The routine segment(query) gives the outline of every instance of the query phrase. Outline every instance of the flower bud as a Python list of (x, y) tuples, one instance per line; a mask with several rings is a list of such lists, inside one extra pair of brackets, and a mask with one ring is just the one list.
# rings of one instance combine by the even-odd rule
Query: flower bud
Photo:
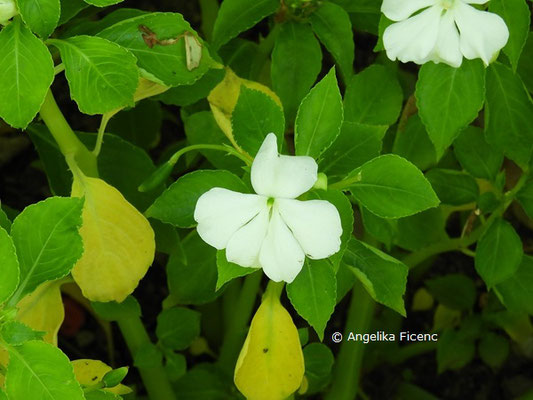
[(7, 22), (9, 20), (13, 17), (18, 14), (14, 0), (0, 0), (0, 24), (4, 26)]

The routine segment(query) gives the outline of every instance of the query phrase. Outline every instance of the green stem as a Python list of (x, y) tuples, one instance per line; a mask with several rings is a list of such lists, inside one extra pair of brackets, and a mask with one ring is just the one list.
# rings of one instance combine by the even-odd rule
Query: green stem
[(98, 177), (97, 162), (95, 155), (90, 152), (78, 138), (73, 131), (59, 108), (53, 96), (51, 90), (49, 90), (40, 111), (40, 115), (47, 127), (58, 144), (60, 151), (65, 157), (72, 156), (84, 174), (91, 177)]
[(170, 158), (169, 163), (175, 165), (181, 156), (186, 153), (191, 151), (198, 150), (210, 150), (223, 151), (232, 155), (242, 160), (246, 165), (250, 166), (253, 160), (250, 156), (244, 155), (233, 148), (229, 146), (221, 145), (200, 144), (188, 146), (178, 151)]
[(219, 363), (226, 371), (233, 371), (241, 348), (244, 342), (247, 331), (247, 325), (250, 320), (257, 296), (261, 281), (262, 275), (262, 271), (256, 271), (245, 278), (238, 300), (235, 306), (233, 316), (226, 331), (222, 346), (220, 352)]
[(343, 341), (334, 366), (332, 387), (325, 398), (327, 400), (354, 400), (359, 390), (359, 383), (361, 372), (361, 368), (365, 347), (364, 342), (348, 341), (346, 340), (351, 332), (356, 333), (367, 333), (371, 322), (375, 304), (364, 288), (361, 283), (357, 282), (352, 290), (352, 297), (348, 312)]
[(97, 136), (97, 140), (95, 146), (93, 150), (93, 153), (97, 158), (99, 154), (100, 153), (104, 135), (108, 123), (114, 114), (108, 113), (102, 115), (101, 121), (98, 132)]
[[(175, 400), (176, 397), (168, 380), (167, 375), (162, 365), (149, 368), (138, 368), (140, 374), (149, 396), (150, 400)], [(147, 344), (152, 343), (139, 316), (129, 315), (117, 321), (120, 330), (133, 357), (141, 347)]]

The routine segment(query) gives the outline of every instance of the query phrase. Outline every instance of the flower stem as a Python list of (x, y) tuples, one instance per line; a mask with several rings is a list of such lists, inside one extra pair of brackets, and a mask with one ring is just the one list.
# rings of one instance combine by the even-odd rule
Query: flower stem
[[(149, 397), (152, 400), (175, 400), (176, 397), (168, 380), (167, 375), (162, 365), (156, 367), (146, 368), (138, 368)], [(139, 316), (133, 315), (127, 315), (117, 321), (120, 330), (133, 357), (141, 347), (151, 341), (143, 324)]]
[(346, 340), (351, 332), (363, 334), (367, 332), (371, 322), (375, 304), (360, 282), (357, 282), (352, 290), (352, 295), (345, 327), (344, 338), (334, 366), (332, 386), (325, 398), (327, 400), (354, 400), (359, 390), (359, 383), (361, 372), (361, 367), (365, 348), (365, 344), (361, 342), (351, 341)]

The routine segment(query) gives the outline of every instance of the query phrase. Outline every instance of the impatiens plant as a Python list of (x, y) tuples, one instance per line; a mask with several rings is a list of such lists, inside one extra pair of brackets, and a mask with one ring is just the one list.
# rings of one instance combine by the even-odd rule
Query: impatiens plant
[[(228, 400), (443, 398), (531, 398), (533, 381), (524, 371), (533, 356), (533, 263), (531, 233), (533, 229), (533, 41), (530, 0), (204, 0), (193, 1), (93, 0), (0, 0), (0, 400)], [(473, 373), (482, 386), (469, 385)]]

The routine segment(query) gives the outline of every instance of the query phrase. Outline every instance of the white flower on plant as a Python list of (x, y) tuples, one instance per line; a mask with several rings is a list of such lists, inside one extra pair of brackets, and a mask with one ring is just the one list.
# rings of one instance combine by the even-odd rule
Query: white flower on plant
[(7, 21), (13, 17), (18, 14), (16, 6), (14, 0), (0, 0), (0, 25), (4, 25), (8, 22)]
[(384, 46), (388, 57), (393, 61), (397, 59), (403, 62), (413, 61), (418, 64), (423, 64), (429, 61), (442, 62), (457, 68), (461, 65), (463, 56), (468, 59), (481, 58), (486, 67), (506, 44), (509, 37), (509, 31), (503, 19), (496, 14), (476, 9), (469, 4), (485, 4), (490, 0), (384, 0), (381, 9), (386, 17), (397, 22), (387, 27), (383, 35)]
[(306, 256), (312, 259), (324, 259), (340, 250), (342, 230), (340, 216), (335, 206), (324, 200), (299, 201), (295, 199), (313, 187), (317, 179), (317, 164), (313, 158), (305, 156), (287, 156), (278, 154), (276, 136), (271, 132), (265, 139), (253, 162), (251, 170), (251, 182), (256, 194), (244, 194), (216, 187), (203, 194), (198, 200), (193, 217), (198, 222), (197, 231), (203, 240), (219, 250), (226, 249), (226, 256), (229, 261), (244, 267), (261, 267), (267, 276), (274, 281), (292, 282), (301, 270)]

